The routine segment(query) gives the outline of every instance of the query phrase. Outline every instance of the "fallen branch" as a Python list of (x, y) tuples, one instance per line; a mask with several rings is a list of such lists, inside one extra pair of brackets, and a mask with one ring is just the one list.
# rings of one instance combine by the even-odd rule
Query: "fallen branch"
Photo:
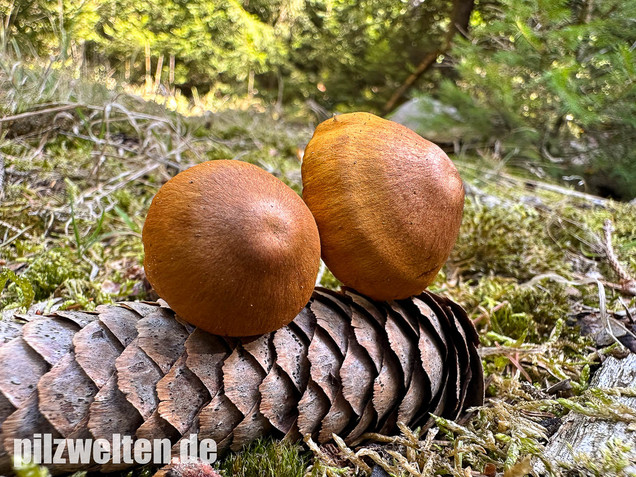
[[(620, 360), (613, 358), (608, 358), (590, 383), (590, 387), (602, 389), (606, 396), (616, 396), (615, 388), (626, 389), (617, 397), (613, 398), (607, 414), (603, 416), (582, 406), (569, 413), (560, 429), (553, 435), (545, 449), (545, 457), (556, 465), (564, 469), (581, 470), (580, 465), (595, 457), (599, 458), (604, 451), (606, 452), (615, 441), (633, 442), (634, 413), (636, 413), (636, 398), (632, 395), (636, 381), (636, 355), (630, 354), (627, 358)], [(544, 475), (548, 473), (542, 462), (535, 462), (534, 469), (537, 475)], [(631, 458), (636, 457), (635, 449), (628, 451)], [(632, 475), (625, 469), (627, 475)]]

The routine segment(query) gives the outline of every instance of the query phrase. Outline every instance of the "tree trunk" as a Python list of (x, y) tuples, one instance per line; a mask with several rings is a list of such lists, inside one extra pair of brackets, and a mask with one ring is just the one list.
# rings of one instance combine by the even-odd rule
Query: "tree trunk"
[(449, 28), (441, 45), (435, 50), (427, 54), (418, 65), (416, 69), (394, 93), (384, 106), (383, 111), (385, 115), (391, 112), (402, 97), (416, 82), (420, 77), (424, 75), (440, 56), (446, 53), (452, 44), (453, 37), (458, 33), (466, 37), (469, 25), (470, 17), (474, 8), (474, 0), (454, 0)]

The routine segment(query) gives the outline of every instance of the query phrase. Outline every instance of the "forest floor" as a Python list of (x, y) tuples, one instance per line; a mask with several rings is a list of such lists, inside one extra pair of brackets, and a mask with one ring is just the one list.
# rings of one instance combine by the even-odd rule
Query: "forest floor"
[[(530, 179), (488, 155), (453, 155), (468, 190), (461, 235), (451, 257), (431, 289), (458, 301), (467, 311), (480, 333), (488, 399), (463, 425), (441, 419), (425, 436), (405, 428), (399, 438), (374, 437), (377, 442), (355, 449), (334, 446), (322, 448), (262, 441), (218, 463), (224, 475), (252, 476), (360, 475), (355, 453), (397, 475), (525, 475), (533, 459), (542, 459), (545, 443), (567, 413), (587, 413), (611, 420), (612, 400), (588, 385), (591, 376), (605, 358), (635, 352), (636, 283), (630, 281), (636, 274), (636, 205), (617, 203)], [(300, 192), (300, 159), (318, 118), (308, 111), (305, 115), (274, 111), (252, 102), (212, 113), (200, 104), (188, 114), (178, 114), (167, 108), (165, 96), (151, 101), (97, 84), (65, 80), (63, 76), (18, 66), (0, 73), (0, 312), (11, 313), (20, 308), (61, 306), (67, 309), (93, 309), (98, 305), (128, 300), (156, 298), (144, 278), (141, 234), (145, 213), (156, 190), (177, 172), (201, 161), (225, 158), (248, 161), (266, 169)], [(608, 441), (608, 451), (593, 458), (578, 457), (565, 468), (551, 467), (553, 473), (627, 475), (630, 445)], [(321, 285), (337, 289), (338, 281), (326, 270), (321, 279)], [(43, 469), (20, 469), (20, 475), (43, 475)]]

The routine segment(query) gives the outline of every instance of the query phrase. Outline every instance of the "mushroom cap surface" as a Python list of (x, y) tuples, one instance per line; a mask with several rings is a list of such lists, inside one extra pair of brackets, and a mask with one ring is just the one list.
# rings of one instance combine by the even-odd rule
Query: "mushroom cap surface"
[(250, 336), (270, 332), (292, 321), (310, 299), (320, 264), (320, 242), (315, 220), (301, 198), (279, 179), (254, 165), (232, 160), (216, 160), (199, 164), (181, 172), (164, 184), (154, 198), (148, 211), (142, 235), (145, 252), (144, 266), (148, 280), (155, 290), (182, 319), (211, 333), (227, 336)]
[(440, 148), (404, 126), (368, 113), (341, 114), (319, 124), (306, 148), (302, 164), (303, 198), (315, 217), (320, 233), (323, 259), (334, 275), (345, 285), (376, 300), (402, 299), (422, 292), (433, 280), (447, 259), (458, 236), (464, 206), (464, 188), (458, 172), (451, 160)]

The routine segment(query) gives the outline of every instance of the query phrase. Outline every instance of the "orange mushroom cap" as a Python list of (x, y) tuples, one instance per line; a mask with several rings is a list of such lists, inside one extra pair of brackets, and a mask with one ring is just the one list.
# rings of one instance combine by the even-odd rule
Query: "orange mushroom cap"
[(457, 238), (462, 217), (464, 198), (463, 184), (453, 163), (441, 149), (400, 124), (366, 113), (352, 113), (337, 116), (320, 124), (306, 148), (302, 164), (303, 198), (315, 217), (320, 234), (323, 259), (334, 275), (344, 284), (372, 298), (379, 300), (401, 299), (420, 293), (431, 283), (447, 259)]
[(211, 333), (228, 336), (249, 336), (273, 331), (290, 322), (308, 302), (312, 293), (320, 262), (320, 241), (314, 218), (300, 197), (290, 188), (271, 174), (251, 164), (228, 160), (217, 160), (198, 164), (178, 174), (161, 187), (149, 208), (142, 235), (145, 252), (144, 264), (147, 278), (158, 294), (186, 321)]

